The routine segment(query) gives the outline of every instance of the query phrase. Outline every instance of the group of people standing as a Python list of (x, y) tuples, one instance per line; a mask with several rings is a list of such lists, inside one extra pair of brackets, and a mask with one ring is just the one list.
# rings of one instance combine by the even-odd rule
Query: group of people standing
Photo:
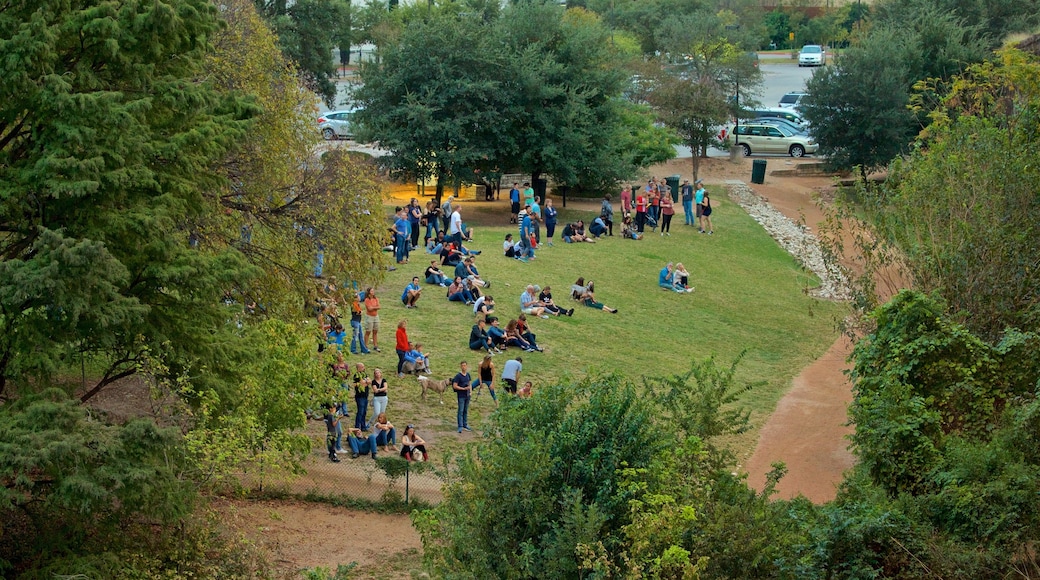
[[(637, 240), (641, 238), (648, 224), (656, 233), (659, 226), (661, 236), (670, 235), (671, 222), (675, 212), (670, 186), (655, 177), (650, 179), (644, 188), (626, 185), (622, 190), (621, 197), (623, 216), (626, 224), (632, 223), (631, 237)], [(698, 226), (700, 233), (714, 234), (710, 216), (712, 212), (710, 196), (704, 187), (702, 179), (697, 179), (692, 187), (687, 179), (681, 184), (679, 193), (684, 213), (684, 225)], [(634, 211), (634, 221), (629, 220)]]

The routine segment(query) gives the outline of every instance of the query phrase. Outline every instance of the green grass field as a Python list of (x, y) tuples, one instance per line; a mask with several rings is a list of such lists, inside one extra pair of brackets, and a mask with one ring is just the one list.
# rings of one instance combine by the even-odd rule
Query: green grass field
[[(515, 231), (515, 226), (475, 227), (476, 241), (466, 246), (484, 252), (475, 261), (482, 277), (493, 282), (489, 292), (497, 302), (496, 314), (504, 323), (519, 314), (519, 297), (526, 284), (551, 285), (559, 305), (576, 308), (574, 316), (530, 320), (544, 353), (523, 353), (515, 348), (495, 357), (497, 384), (503, 362), (520, 354), (524, 360), (524, 377), (538, 386), (597, 373), (619, 372), (638, 382), (641, 376), (679, 373), (688, 369), (691, 361), (713, 355), (726, 366), (743, 350), (747, 351), (737, 378), (752, 381), (764, 380), (766, 385), (747, 394), (743, 401), (757, 430), (800, 369), (824, 352), (836, 338), (835, 320), (845, 312), (845, 306), (813, 299), (804, 292), (817, 283), (719, 188), (713, 191), (715, 236), (708, 236), (682, 224), (681, 208), (674, 218), (669, 238), (650, 232), (640, 241), (622, 239), (616, 226), (614, 236), (593, 244), (562, 244), (558, 236), (554, 247), (540, 247), (535, 260), (525, 264), (501, 255), (503, 235)], [(391, 386), (389, 413), (394, 424), (415, 423), (439, 449), (450, 449), (479, 435), (455, 434), (455, 396), (446, 392), (442, 407), (435, 397), (422, 404), (414, 377), (395, 378), (394, 332), (399, 319), (407, 319), (410, 340), (422, 343), (431, 357), (434, 378), (448, 378), (457, 372), (459, 360), (469, 361), (473, 376), (482, 355), (468, 349), (468, 337), (474, 319), (471, 307), (446, 301), (443, 289), (425, 284), (418, 309), (406, 309), (398, 298), (412, 276), (420, 276), (434, 256), (413, 252), (409, 263), (388, 274), (381, 288), (381, 354), (349, 357), (386, 370)], [(657, 287), (658, 271), (669, 261), (685, 263), (696, 291), (683, 295)], [(597, 299), (621, 311), (616, 315), (581, 306), (569, 298), (569, 289), (579, 275), (595, 281)], [(463, 218), (470, 223), (508, 222), (508, 210), (499, 204), (463, 203)], [(482, 417), (494, 407), (486, 393), (471, 405), (471, 424), (479, 430)], [(595, 215), (575, 209), (561, 210), (561, 222)], [(737, 445), (752, 445), (757, 435), (751, 432)]]

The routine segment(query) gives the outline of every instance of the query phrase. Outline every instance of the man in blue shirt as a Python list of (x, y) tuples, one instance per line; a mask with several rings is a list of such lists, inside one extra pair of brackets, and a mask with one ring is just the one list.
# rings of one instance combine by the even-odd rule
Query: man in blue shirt
[(420, 298), (422, 289), (419, 283), (419, 278), (414, 276), (410, 284), (406, 286), (401, 296), (401, 300), (404, 304), (406, 308), (415, 308), (417, 300)]
[(410, 229), (409, 223), (405, 211), (401, 208), (397, 208), (393, 230), (395, 235), (395, 257), (398, 264), (403, 264), (407, 263), (409, 252), (408, 240)]
[(659, 286), (662, 288), (672, 290), (672, 279), (673, 263), (669, 262), (659, 273)]
[(518, 216), (520, 208), (520, 191), (517, 186), (517, 182), (514, 182), (510, 191), (511, 213), (511, 217), (510, 224), (518, 224)]
[(457, 416), (458, 434), (464, 431), (471, 431), (468, 425), (468, 411), (472, 389), (471, 382), (471, 377), (468, 371), (468, 363), (464, 361), (460, 363), (460, 372), (455, 375), (451, 380), (452, 389), (456, 392), (458, 401), (458, 409)]

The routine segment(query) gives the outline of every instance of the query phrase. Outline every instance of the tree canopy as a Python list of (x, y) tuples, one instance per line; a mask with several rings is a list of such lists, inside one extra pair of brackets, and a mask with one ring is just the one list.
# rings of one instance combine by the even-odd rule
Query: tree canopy
[(379, 62), (362, 67), (363, 86), (356, 95), (365, 108), (358, 115), (364, 139), (376, 139), (391, 152), (384, 162), (397, 174), (421, 179), (438, 176), (438, 184), (473, 181), (476, 171), (484, 175), (514, 171), (554, 177), (559, 183), (593, 188), (632, 176), (641, 166), (672, 157), (671, 136), (652, 125), (649, 111), (619, 98), (626, 77), (609, 42), (609, 33), (594, 14), (580, 10), (565, 11), (552, 4), (524, 3), (509, 7), (501, 18), (486, 20), (483, 15), (436, 10), (426, 19), (410, 19), (399, 39), (383, 48)]
[(0, 72), (6, 80), (0, 88), (0, 394), (12, 380), (24, 386), (31, 378), (44, 379), (79, 356), (90, 357), (103, 370), (98, 386), (136, 371), (136, 362), (147, 347), (168, 352), (172, 359), (220, 360), (214, 332), (226, 319), (217, 300), (225, 288), (252, 278), (256, 272), (233, 250), (196, 251), (189, 246), (185, 223), (205, 212), (205, 193), (224, 186), (216, 165), (245, 134), (254, 109), (237, 95), (221, 92), (210, 82), (197, 82), (209, 38), (219, 27), (214, 5), (204, 0), (176, 0), (168, 2), (103, 4), (76, 2), (19, 3), (0, 13), (4, 58), (0, 59)]

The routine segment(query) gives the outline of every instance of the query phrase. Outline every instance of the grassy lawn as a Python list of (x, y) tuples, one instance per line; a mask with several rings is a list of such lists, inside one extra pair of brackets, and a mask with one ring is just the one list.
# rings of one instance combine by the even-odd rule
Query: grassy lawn
[[(644, 241), (625, 240), (616, 235), (594, 244), (562, 244), (558, 232), (555, 247), (540, 247), (536, 260), (524, 264), (501, 255), (503, 237), (516, 227), (475, 227), (477, 241), (467, 246), (484, 251), (476, 263), (498, 305), (496, 313), (504, 324), (519, 313), (519, 297), (526, 284), (551, 285), (559, 305), (576, 308), (574, 316), (530, 321), (544, 353), (523, 353), (515, 348), (495, 357), (497, 384), (504, 361), (519, 355), (524, 359), (523, 377), (538, 386), (597, 373), (619, 372), (638, 382), (641, 376), (679, 373), (688, 369), (690, 361), (714, 355), (726, 366), (743, 350), (748, 351), (737, 377), (768, 384), (744, 396), (744, 405), (751, 410), (756, 432), (799, 370), (824, 352), (837, 337), (833, 322), (846, 310), (842, 305), (814, 300), (803, 291), (817, 283), (718, 187), (712, 190), (716, 233), (712, 236), (699, 234), (696, 228), (684, 226), (681, 212), (674, 217), (671, 236), (665, 238), (648, 230)], [(476, 434), (455, 434), (455, 395), (446, 393), (442, 407), (436, 397), (421, 403), (415, 378), (395, 378), (394, 332), (399, 319), (407, 319), (410, 340), (423, 343), (431, 357), (434, 378), (449, 378), (466, 359), (474, 376), (482, 354), (468, 349), (468, 337), (474, 319), (471, 307), (447, 302), (442, 288), (426, 285), (418, 309), (405, 309), (399, 299), (403, 287), (416, 275), (420, 276), (434, 256), (413, 252), (410, 263), (388, 274), (381, 288), (381, 353), (347, 359), (383, 368), (390, 380), (390, 417), (395, 424), (415, 423), (434, 448), (442, 452), (478, 438), (481, 419), (495, 407), (486, 393), (472, 402), (470, 415)], [(657, 288), (658, 271), (669, 261), (685, 263), (697, 291), (683, 295)], [(579, 275), (596, 281), (597, 299), (621, 311), (615, 315), (581, 306), (569, 299), (569, 289)], [(500, 205), (463, 202), (463, 218), (469, 223), (508, 223), (507, 209)], [(595, 217), (591, 211), (583, 212), (570, 206), (561, 212), (561, 221)], [(735, 444), (743, 448), (753, 445), (758, 433), (750, 433)], [(480, 214), (494, 211), (500, 218)], [(577, 205), (595, 210), (599, 205)]]

